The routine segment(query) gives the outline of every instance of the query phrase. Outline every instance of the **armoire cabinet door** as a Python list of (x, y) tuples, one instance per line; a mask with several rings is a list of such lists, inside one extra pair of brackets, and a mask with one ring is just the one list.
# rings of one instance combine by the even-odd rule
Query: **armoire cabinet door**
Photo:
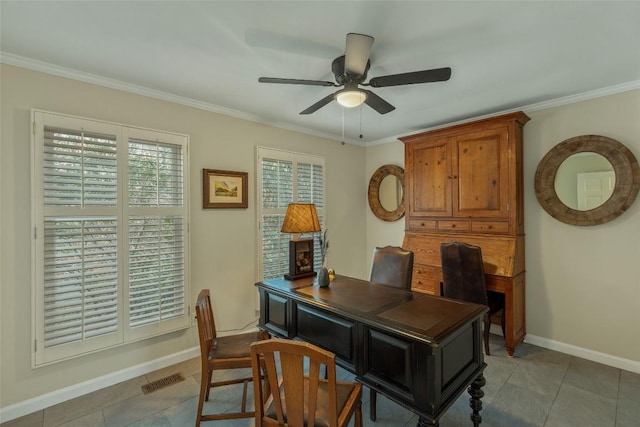
[(451, 150), (452, 139), (448, 138), (429, 141), (412, 145), (408, 151), (405, 161), (405, 173), (413, 177), (408, 183), (407, 195), (411, 199), (408, 204), (410, 209), (409, 216), (429, 217), (430, 216), (443, 217), (452, 216), (452, 202), (451, 173), (453, 161)]
[(509, 181), (508, 176), (508, 131), (506, 126), (501, 126), (462, 135), (457, 137), (455, 145), (455, 157), (457, 161), (455, 168), (453, 191), (453, 217), (508, 218)]

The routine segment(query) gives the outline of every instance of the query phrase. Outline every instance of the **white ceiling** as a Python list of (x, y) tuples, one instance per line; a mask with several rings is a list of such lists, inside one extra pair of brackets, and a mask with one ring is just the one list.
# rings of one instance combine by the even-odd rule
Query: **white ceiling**
[[(345, 141), (368, 146), (439, 125), (519, 108), (610, 87), (637, 87), (640, 80), (640, 2), (544, 2), (312, 1), (211, 1), (205, 2), (167, 1), (0, 1), (0, 49), (2, 62), (36, 69), (161, 98), (342, 141), (343, 111)], [(351, 31), (374, 36), (369, 77), (450, 66), (453, 74), (448, 82), (371, 89), (397, 108), (384, 116), (365, 106), (347, 110), (333, 102), (309, 116), (298, 113), (338, 88), (257, 83), (260, 76), (333, 81), (330, 61), (344, 53), (346, 33)]]

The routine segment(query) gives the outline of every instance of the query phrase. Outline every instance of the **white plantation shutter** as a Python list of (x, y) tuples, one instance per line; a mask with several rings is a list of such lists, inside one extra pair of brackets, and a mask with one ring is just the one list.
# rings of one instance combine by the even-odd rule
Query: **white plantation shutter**
[(189, 325), (187, 284), (188, 279), (187, 182), (184, 171), (188, 168), (187, 147), (188, 137), (51, 113), (33, 111), (33, 190), (32, 194), (34, 235), (33, 255), (34, 301), (34, 366), (65, 359)]
[(117, 271), (117, 222), (115, 217), (93, 218), (46, 218), (44, 224), (44, 346), (49, 347), (82, 340), (105, 334), (115, 333), (117, 329), (117, 302), (118, 294)]
[(182, 149), (179, 145), (164, 144), (132, 139), (129, 142), (129, 206), (183, 206), (183, 168)]
[(140, 217), (132, 216), (129, 222), (129, 255), (130, 325), (134, 327), (184, 315), (184, 263), (183, 236), (184, 230), (182, 218), (169, 216), (163, 217)]
[[(183, 151), (181, 145), (154, 142), (137, 138), (130, 138), (128, 160), (128, 190), (129, 216), (128, 226), (129, 254), (128, 276), (129, 308), (128, 313), (129, 327), (134, 328), (146, 325), (156, 325), (168, 320), (185, 318), (186, 311), (185, 288), (185, 221), (183, 207), (184, 192)], [(147, 215), (151, 211), (155, 215)]]
[[(310, 203), (315, 203), (321, 225), (324, 229), (324, 158), (282, 151), (262, 147), (258, 147), (258, 181), (257, 196), (259, 201), (258, 216), (260, 231), (260, 241), (258, 247), (261, 279), (267, 279), (281, 277), (288, 272), (290, 234), (280, 232), (288, 204), (293, 202)], [(315, 235), (314, 257), (316, 268), (321, 265), (318, 239)]]
[(52, 127), (44, 127), (44, 204), (51, 206), (96, 206), (100, 205), (115, 206), (117, 195), (116, 140), (114, 135), (103, 135), (81, 131), (57, 129)]

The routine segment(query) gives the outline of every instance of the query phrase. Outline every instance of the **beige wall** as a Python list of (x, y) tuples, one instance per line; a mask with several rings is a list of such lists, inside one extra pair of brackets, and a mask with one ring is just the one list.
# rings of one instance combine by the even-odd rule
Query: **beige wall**
[(534, 177), (538, 162), (556, 144), (571, 137), (589, 134), (603, 135), (617, 140), (627, 146), (639, 160), (640, 153), (640, 89), (591, 100), (529, 113), (531, 120), (525, 127), (525, 219), (527, 275), (527, 328), (529, 334), (634, 361), (640, 367), (640, 342), (638, 330), (638, 313), (640, 309), (640, 200), (636, 200), (626, 213), (609, 223), (590, 227), (571, 226), (555, 220), (540, 207), (534, 194)]
[[(525, 127), (524, 162), (526, 255), (526, 310), (527, 331), (531, 342), (606, 362), (620, 358), (618, 365), (640, 372), (640, 342), (638, 330), (640, 306), (640, 200), (636, 200), (627, 212), (611, 223), (590, 227), (581, 227), (566, 225), (552, 218), (538, 204), (534, 191), (534, 176), (538, 163), (550, 149), (567, 138), (589, 134), (597, 134), (610, 137), (624, 143), (640, 161), (640, 89), (590, 100), (526, 113), (532, 118)], [(402, 242), (404, 222), (384, 223), (368, 212), (367, 251), (380, 242)], [(402, 164), (403, 145), (396, 142), (368, 148), (366, 170), (369, 175), (380, 165), (386, 163)]]
[[(259, 276), (256, 270), (255, 146), (265, 146), (325, 156), (327, 171), (327, 224), (330, 231), (331, 250), (328, 255), (329, 263), (340, 273), (360, 277), (366, 276), (364, 255), (366, 244), (366, 224), (360, 219), (366, 216), (365, 149), (184, 106), (15, 67), (3, 65), (1, 69), (1, 217), (0, 352), (0, 408), (5, 407), (57, 390), (198, 346), (195, 328), (105, 351), (45, 367), (31, 369), (30, 260), (30, 110), (34, 108), (191, 135), (191, 300), (201, 288), (211, 288), (216, 319), (220, 330), (232, 330), (255, 325), (255, 282)], [(249, 208), (244, 210), (201, 210), (201, 172), (203, 168), (249, 171)]]

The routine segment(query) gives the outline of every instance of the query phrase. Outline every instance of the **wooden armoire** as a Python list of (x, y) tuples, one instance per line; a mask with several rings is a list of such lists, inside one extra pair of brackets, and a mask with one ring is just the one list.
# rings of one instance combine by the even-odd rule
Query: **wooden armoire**
[(406, 229), (403, 248), (414, 251), (413, 290), (436, 295), (440, 294), (442, 277), (440, 261), (440, 243), (452, 241), (460, 241), (481, 247), (488, 290), (505, 293), (505, 345), (510, 357), (525, 335), (525, 278), (523, 172), (523, 127), (529, 119), (523, 112), (517, 112), (400, 138), (405, 145), (405, 211)]

